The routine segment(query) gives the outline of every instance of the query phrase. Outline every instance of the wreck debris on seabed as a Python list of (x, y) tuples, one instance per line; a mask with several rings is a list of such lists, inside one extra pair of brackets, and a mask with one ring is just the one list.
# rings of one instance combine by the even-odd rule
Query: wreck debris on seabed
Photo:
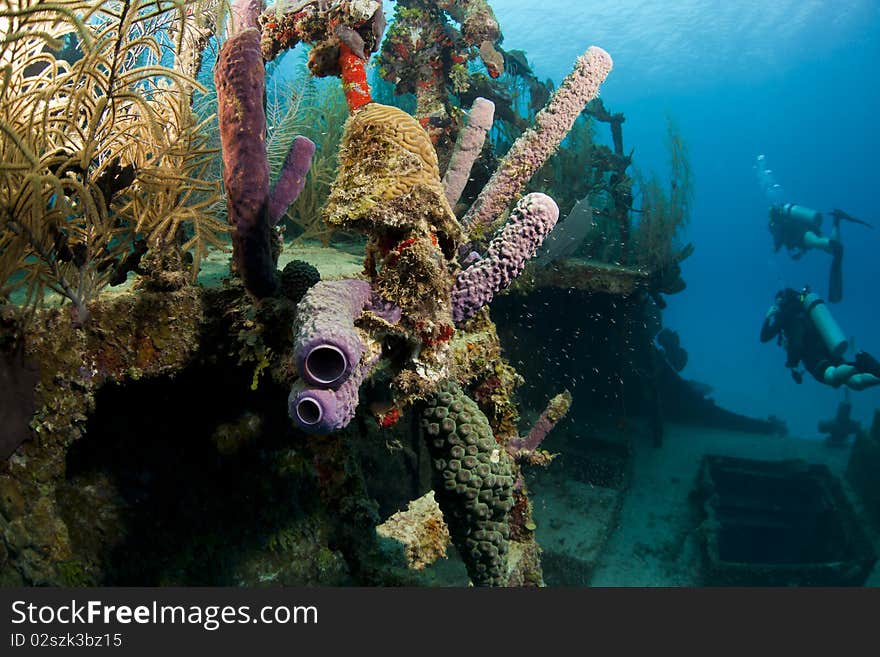
[[(505, 358), (487, 305), (520, 276), (560, 218), (558, 202), (529, 183), (587, 111), (612, 126), (616, 150), (594, 148), (594, 188), (608, 191), (602, 212), (624, 243), (619, 265), (588, 264), (613, 293), (680, 291), (678, 263), (689, 251), (663, 252), (665, 267), (641, 268), (626, 253), (653, 253), (671, 234), (630, 235), (631, 183), (619, 136), (621, 115), (610, 115), (595, 98), (612, 65), (608, 53), (591, 46), (554, 92), (536, 81), (522, 56), (500, 49), (501, 30), (487, 2), (398, 2), (388, 35), (381, 1), (287, 0), (266, 9), (258, 0), (233, 0), (227, 14), (216, 0), (175, 3), (66, 0), (36, 12), (34, 0), (14, 0), (3, 10), (8, 26), (0, 57), (10, 74), (0, 97), (4, 181), (0, 203), (0, 316), (0, 380), (14, 392), (0, 407), (5, 430), (0, 478), (0, 584), (436, 584), (420, 570), (454, 544), (465, 566), (457, 581), (483, 585), (543, 585), (540, 556), (523, 468), (551, 461), (540, 442), (568, 410), (572, 397), (562, 391), (523, 438), (515, 393), (523, 379)], [(301, 42), (310, 44), (308, 68), (315, 77), (339, 77), (349, 113), (338, 152), (338, 167), (321, 212), (325, 224), (366, 239), (362, 271), (332, 275), (324, 253), (308, 266), (283, 254), (282, 218), (306, 187), (317, 145), (303, 136), (295, 138), (274, 177), (266, 144), (266, 64)], [(217, 162), (208, 127), (193, 111), (203, 50), (221, 43), (213, 69), (224, 186), (208, 175)], [(417, 99), (415, 115), (373, 99), (365, 65), (378, 51), (382, 76)], [(378, 521), (434, 490), (433, 505), (414, 503), (408, 516), (393, 523), (406, 543), (405, 559), (392, 560), (376, 538)], [(231, 274), (220, 286), (198, 286), (199, 269), (224, 243), (226, 231), (232, 234)], [(504, 69), (531, 87), (530, 128), (504, 100)], [(510, 143), (503, 158), (488, 155), (493, 114)], [(45, 303), (51, 291), (64, 303)]]

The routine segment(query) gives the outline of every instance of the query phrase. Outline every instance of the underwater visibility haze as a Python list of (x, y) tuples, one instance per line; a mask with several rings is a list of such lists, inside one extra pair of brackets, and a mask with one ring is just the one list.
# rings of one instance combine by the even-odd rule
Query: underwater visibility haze
[(305, 586), (876, 586), (880, 518), (880, 317), (875, 308), (880, 270), (880, 208), (874, 176), (880, 94), (872, 64), (880, 59), (880, 6), (875, 2), (713, 1), (327, 0), (0, 0), (0, 584), (7, 586)]

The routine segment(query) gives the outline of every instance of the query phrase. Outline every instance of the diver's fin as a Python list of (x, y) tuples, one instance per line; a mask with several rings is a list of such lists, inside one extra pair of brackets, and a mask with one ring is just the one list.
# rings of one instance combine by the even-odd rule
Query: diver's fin
[(855, 365), (860, 372), (864, 372), (880, 378), (880, 362), (875, 358), (866, 352), (860, 351), (855, 356)]
[(872, 229), (875, 227), (872, 224), (866, 221), (853, 217), (845, 212), (839, 209), (835, 208), (831, 213), (833, 217), (837, 220), (844, 220), (862, 225)]
[(833, 257), (830, 269), (828, 301), (831, 303), (838, 303), (842, 300), (843, 292), (843, 278), (842, 274), (843, 246), (840, 242), (836, 240), (832, 242), (833, 253)]

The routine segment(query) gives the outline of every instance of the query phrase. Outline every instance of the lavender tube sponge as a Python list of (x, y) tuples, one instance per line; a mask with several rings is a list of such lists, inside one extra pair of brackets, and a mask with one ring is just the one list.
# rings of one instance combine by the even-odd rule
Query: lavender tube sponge
[(297, 136), (291, 145), (269, 199), (269, 218), (272, 226), (276, 225), (288, 208), (299, 196), (305, 185), (305, 179), (311, 165), (312, 158), (316, 148), (314, 142), (303, 136)]
[(520, 200), (512, 212), (508, 221), (490, 243), (486, 256), (459, 274), (452, 291), (452, 312), (454, 322), (459, 323), (474, 315), (479, 309), (491, 302), (495, 293), (507, 287), (523, 270), (526, 262), (535, 255), (542, 242), (553, 228), (558, 220), (559, 210), (553, 199), (543, 193), (531, 193)]
[(309, 384), (323, 388), (338, 388), (344, 384), (364, 354), (366, 346), (354, 323), (371, 300), (372, 295), (369, 281), (349, 279), (336, 281), (320, 281), (308, 290), (298, 305), (294, 327), (294, 354), (295, 364), (300, 377)]
[(509, 454), (516, 456), (522, 452), (528, 454), (537, 450), (548, 434), (567, 413), (572, 403), (572, 396), (567, 390), (553, 398), (549, 403), (527, 436), (523, 437), (516, 437), (509, 440), (506, 447)]
[(312, 434), (326, 434), (346, 427), (354, 417), (359, 400), (359, 390), (360, 386), (372, 370), (378, 359), (378, 352), (374, 351), (366, 356), (363, 361), (356, 364), (350, 375), (338, 389), (334, 390), (311, 386), (302, 380), (295, 381), (288, 398), (288, 411), (291, 418), (302, 430)]
[(277, 286), (274, 261), (271, 255), (270, 228), (268, 215), (269, 183), (269, 167), (265, 149), (266, 118), (263, 106), (263, 97), (265, 86), (265, 72), (260, 46), (260, 32), (252, 27), (232, 35), (224, 44), (220, 51), (214, 74), (218, 100), (218, 113), (229, 224), (234, 225), (233, 238), (234, 257), (247, 290), (259, 298), (273, 294)]

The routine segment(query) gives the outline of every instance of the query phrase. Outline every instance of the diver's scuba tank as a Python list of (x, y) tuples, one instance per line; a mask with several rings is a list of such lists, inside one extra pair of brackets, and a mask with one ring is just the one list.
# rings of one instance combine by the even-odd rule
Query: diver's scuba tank
[(801, 301), (807, 313), (820, 335), (825, 345), (833, 357), (838, 359), (842, 358), (848, 347), (848, 342), (841, 328), (831, 314), (824, 300), (814, 293), (809, 292), (805, 290), (801, 295)]
[(822, 221), (822, 214), (819, 212), (806, 207), (790, 203), (775, 205), (771, 208), (771, 219), (786, 221), (786, 220), (803, 225), (809, 229), (816, 230), (820, 228)]

